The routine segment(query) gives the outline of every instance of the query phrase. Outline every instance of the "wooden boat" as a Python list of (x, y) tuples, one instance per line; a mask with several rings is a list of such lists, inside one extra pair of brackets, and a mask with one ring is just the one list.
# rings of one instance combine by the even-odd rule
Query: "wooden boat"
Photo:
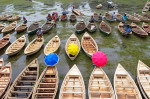
[(47, 44), (44, 49), (44, 54), (47, 55), (51, 53), (53, 53), (57, 51), (60, 45), (60, 37), (59, 39), (58, 35), (57, 35), (51, 39)]
[(102, 4), (100, 4), (95, 7), (98, 9), (102, 8)]
[(115, 73), (114, 78), (114, 88), (116, 96), (116, 99), (142, 99), (141, 95), (134, 81), (127, 71), (120, 65), (122, 64), (118, 64), (118, 66)]
[(137, 23), (141, 21), (137, 18), (127, 13), (125, 13), (127, 17), (127, 21), (128, 19), (129, 21)]
[(49, 21), (50, 22), (46, 22), (44, 25), (43, 23), (43, 26), (41, 27), (42, 33), (47, 33), (48, 32), (53, 28), (54, 24)]
[(120, 22), (125, 22), (123, 19), (121, 14), (117, 13), (116, 16), (116, 20)]
[[(80, 51), (81, 45), (80, 47), (80, 42), (76, 35), (74, 34), (72, 34), (69, 38), (66, 43), (65, 48), (66, 53), (71, 60), (74, 60), (76, 58)], [(77, 45), (79, 49), (79, 50), (78, 54), (77, 54), (73, 56), (69, 54), (67, 49), (69, 45), (70, 44), (73, 43)]]
[(101, 22), (103, 20), (99, 20), (99, 16), (98, 13), (94, 12), (93, 16), (94, 20), (94, 21)]
[(15, 31), (19, 33), (20, 32), (22, 32), (26, 30), (27, 28), (27, 24), (23, 24), (19, 25), (19, 26), (15, 28)]
[(145, 5), (142, 11), (145, 12), (149, 11), (150, 7), (150, 1), (148, 0)]
[[(92, 32), (95, 32), (97, 30), (97, 26), (96, 23), (90, 23), (87, 25), (87, 30), (92, 33)], [(92, 26), (94, 26), (92, 27)], [(93, 28), (94, 27), (94, 28)]]
[(0, 17), (0, 21), (6, 21), (7, 20), (7, 16), (9, 15), (5, 14), (1, 16)]
[(132, 34), (132, 30), (130, 33), (126, 34), (123, 34), (126, 32), (124, 26), (124, 25), (121, 21), (118, 26), (118, 29), (123, 36), (127, 37), (131, 35)]
[(28, 44), (29, 45), (25, 48), (24, 52), (26, 55), (30, 55), (34, 54), (40, 50), (44, 42), (44, 37), (40, 38), (36, 38)]
[(110, 81), (108, 77), (101, 67), (95, 67), (91, 74), (89, 81), (88, 91), (89, 99), (115, 99), (115, 96), (113, 88)]
[(86, 26), (84, 21), (79, 21), (76, 25), (75, 29), (76, 27), (76, 31), (77, 33), (81, 33), (85, 31), (86, 30)]
[(150, 90), (149, 86), (150, 80), (149, 82), (150, 72), (150, 68), (145, 64), (141, 61), (139, 60), (137, 68), (137, 81), (142, 94), (143, 94), (144, 98), (145, 99), (149, 99), (150, 97), (149, 92), (149, 88)]
[(7, 49), (5, 53), (6, 54), (9, 56), (17, 54), (25, 45), (26, 43), (26, 38), (24, 34), (23, 36), (22, 36), (12, 43)]
[(139, 26), (134, 23), (131, 23), (132, 31), (134, 33), (138, 36), (143, 37), (145, 37), (149, 34), (146, 32)]
[(150, 34), (150, 25), (147, 24), (143, 22), (142, 26), (143, 30), (149, 34)]
[(72, 12), (77, 15), (80, 16), (82, 15), (81, 11), (77, 9), (73, 9)]
[(28, 34), (34, 34), (38, 31), (39, 25), (38, 21), (36, 21), (30, 25), (27, 30)]
[(4, 47), (10, 43), (10, 34), (8, 34), (1, 39), (0, 40), (0, 49), (4, 48)]
[(92, 37), (93, 36), (91, 36), (86, 32), (83, 36), (81, 40), (81, 43), (83, 51), (90, 57), (92, 57), (93, 53), (96, 53), (94, 52), (98, 51), (98, 47), (96, 42), (95, 41)]
[(59, 99), (86, 99), (85, 92), (85, 87), (83, 78), (77, 66), (75, 64), (69, 71), (66, 75), (63, 81), (60, 91), (59, 95)]
[(0, 58), (0, 69), (4, 66), (4, 62), (3, 58)]
[(68, 17), (67, 16), (66, 14), (64, 19), (62, 14), (61, 16), (61, 21), (66, 21)]
[(50, 67), (51, 66), (47, 66), (44, 70), (39, 78), (39, 80), (37, 81), (33, 91), (32, 99), (46, 99), (44, 98), (50, 99), (54, 99), (56, 95), (58, 87), (59, 81), (58, 72), (56, 66)]
[(112, 15), (107, 12), (106, 11), (104, 15), (106, 20), (112, 22), (116, 21), (116, 19), (113, 19)]
[(34, 60), (27, 66), (25, 68), (17, 77), (14, 81), (10, 88), (9, 89), (6, 94), (5, 99), (30, 99), (31, 95), (32, 95), (33, 89), (37, 80), (38, 80), (39, 72), (39, 67), (38, 60), (36, 59)]
[(2, 23), (4, 24), (0, 24), (0, 32), (5, 28), (6, 24), (7, 23)]
[(18, 21), (15, 21), (13, 22), (4, 28), (1, 32), (3, 33), (7, 33), (12, 31), (16, 28), (17, 22)]
[(2, 67), (0, 71), (0, 99), (4, 99), (3, 98), (4, 95), (11, 83), (11, 78), (12, 72), (11, 63), (8, 63), (8, 64)]
[(77, 20), (76, 15), (75, 14), (71, 14), (70, 17), (70, 21), (73, 22)]
[(20, 15), (14, 15), (11, 17), (7, 18), (7, 21), (15, 21), (20, 19)]
[(140, 20), (144, 22), (150, 22), (150, 19), (149, 19), (138, 14), (134, 13), (134, 16), (138, 18)]
[(111, 27), (103, 21), (102, 21), (99, 26), (99, 28), (100, 32), (101, 32), (105, 35), (110, 35), (111, 33)]
[(149, 19), (150, 19), (150, 15), (144, 12), (142, 12), (143, 16)]

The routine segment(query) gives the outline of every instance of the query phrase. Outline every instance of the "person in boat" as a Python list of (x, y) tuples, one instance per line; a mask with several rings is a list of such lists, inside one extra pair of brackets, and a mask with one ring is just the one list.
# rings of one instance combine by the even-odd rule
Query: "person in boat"
[(127, 19), (127, 17), (125, 13), (122, 17), (122, 18), (125, 22)]
[(107, 1), (108, 4), (108, 8), (113, 8), (113, 2), (110, 0)]
[(64, 20), (64, 18), (65, 20), (67, 16), (65, 15), (67, 14), (63, 14), (61, 18)]
[(24, 22), (22, 23), (26, 24), (27, 23), (27, 19), (24, 17), (23, 16), (23, 20)]
[(36, 33), (38, 38), (42, 38), (43, 34), (41, 29), (40, 27)]
[(51, 15), (49, 13), (47, 17), (46, 16), (47, 20), (47, 21), (51, 21), (52, 19)]
[(52, 19), (56, 22), (56, 17), (53, 13), (52, 15)]
[(102, 21), (102, 17), (103, 18), (100, 12), (99, 19), (101, 21)]
[(73, 4), (72, 9), (73, 10), (75, 8)]
[(112, 17), (114, 19), (116, 19), (116, 15), (115, 12), (113, 12)]
[(124, 35), (125, 35), (129, 34), (132, 30), (130, 25), (124, 25), (125, 32)]
[(90, 23), (94, 23), (94, 18), (95, 17), (91, 16)]

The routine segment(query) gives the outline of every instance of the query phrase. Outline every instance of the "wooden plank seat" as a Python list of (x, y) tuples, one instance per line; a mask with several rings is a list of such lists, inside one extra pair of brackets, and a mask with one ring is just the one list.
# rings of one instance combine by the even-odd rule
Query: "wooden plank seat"
[(16, 97), (10, 97), (9, 95), (8, 99), (26, 99), (28, 98)]
[(16, 88), (33, 88), (33, 86), (13, 86)]
[(105, 94), (112, 94), (114, 92), (102, 91), (90, 91), (90, 93), (94, 93)]
[(30, 94), (30, 92), (28, 91), (11, 91), (11, 93), (16, 94)]

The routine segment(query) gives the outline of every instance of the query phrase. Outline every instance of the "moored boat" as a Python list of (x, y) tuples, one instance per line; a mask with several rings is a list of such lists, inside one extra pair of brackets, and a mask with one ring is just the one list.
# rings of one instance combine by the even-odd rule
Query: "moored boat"
[(111, 27), (103, 21), (102, 21), (99, 26), (99, 28), (100, 32), (101, 32), (105, 35), (110, 35), (111, 33)]
[(77, 15), (80, 16), (82, 15), (81, 11), (77, 9), (73, 9), (72, 12)]
[(92, 33), (93, 31), (94, 33), (97, 29), (97, 27), (96, 23), (89, 23), (87, 26), (87, 30)]
[(39, 26), (39, 22), (37, 21), (36, 21), (30, 25), (27, 30), (28, 34), (35, 34), (38, 30)]
[(0, 58), (0, 69), (4, 66), (4, 62), (3, 58)]
[(8, 34), (1, 39), (0, 40), (0, 49), (4, 48), (6, 46), (10, 43), (10, 34)]
[(84, 21), (79, 21), (76, 25), (76, 27), (75, 28), (77, 33), (82, 33), (86, 30), (86, 26)]
[(15, 28), (15, 30), (17, 33), (25, 31), (27, 28), (27, 24), (20, 24), (19, 26)]
[(0, 16), (0, 21), (6, 21), (7, 20), (7, 16), (9, 15), (5, 14)]
[(48, 32), (53, 28), (54, 24), (51, 22), (49, 21), (44, 24), (43, 25), (41, 28), (42, 33), (47, 33)]
[(121, 14), (117, 13), (116, 16), (116, 20), (120, 22), (125, 22), (123, 19)]
[(147, 18), (150, 19), (150, 15), (148, 13), (142, 12), (142, 15)]
[(144, 22), (150, 22), (150, 19), (149, 19), (138, 14), (134, 13), (134, 16), (138, 18), (140, 20)]
[(143, 22), (142, 26), (143, 30), (149, 34), (150, 36), (150, 25), (147, 24)]
[(94, 12), (93, 16), (94, 20), (94, 21), (101, 22), (103, 20), (99, 20), (99, 16), (98, 13)]
[(125, 13), (127, 17), (127, 21), (128, 19), (129, 21), (137, 23), (141, 21), (137, 18), (127, 13)]
[(8, 17), (7, 20), (8, 21), (15, 21), (20, 19), (20, 15), (13, 15), (12, 17)]
[(0, 24), (0, 32), (6, 27), (6, 23), (2, 23), (4, 24)]
[(3, 33), (7, 33), (12, 31), (16, 28), (17, 22), (18, 21), (15, 21), (13, 22), (4, 28), (1, 32)]
[(77, 20), (76, 15), (75, 14), (71, 14), (70, 17), (70, 21), (73, 22)]
[(112, 22), (116, 21), (116, 19), (113, 19), (112, 15), (107, 12), (106, 11), (104, 15), (106, 20)]

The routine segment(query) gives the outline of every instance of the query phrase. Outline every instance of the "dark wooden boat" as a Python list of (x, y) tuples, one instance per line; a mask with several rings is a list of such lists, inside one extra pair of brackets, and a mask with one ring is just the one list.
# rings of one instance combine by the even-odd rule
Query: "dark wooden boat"
[(131, 23), (132, 31), (134, 34), (140, 37), (144, 38), (149, 34), (146, 32), (139, 26), (134, 23)]
[(28, 34), (34, 34), (38, 31), (39, 25), (38, 21), (36, 21), (30, 25), (27, 30)]
[(8, 34), (1, 39), (0, 40), (0, 49), (1, 49), (8, 45), (10, 41), (10, 34)]
[(81, 11), (77, 9), (73, 9), (72, 12), (77, 15), (80, 16), (82, 15)]
[(132, 31), (129, 33), (125, 35), (124, 33), (126, 32), (124, 28), (124, 25), (121, 21), (118, 26), (118, 29), (123, 36), (127, 37), (131, 35), (132, 33)]
[(150, 36), (150, 25), (147, 24), (143, 22), (142, 27), (146, 33), (147, 32)]
[(116, 21), (116, 19), (113, 19), (112, 15), (107, 12), (106, 11), (104, 15), (106, 20), (112, 22)]
[(43, 25), (41, 28), (42, 32), (45, 33), (49, 32), (53, 27), (55, 25), (51, 22), (49, 21), (44, 24)]
[(117, 13), (116, 16), (116, 20), (120, 22), (125, 22), (123, 19), (121, 14)]
[(50, 67), (51, 66), (47, 66), (44, 70), (39, 78), (39, 80), (37, 81), (35, 86), (34, 89), (32, 97), (32, 99), (54, 99), (56, 95), (58, 87), (59, 81), (58, 72), (56, 66)]
[(149, 19), (150, 19), (150, 15), (144, 12), (142, 12), (143, 16)]
[(128, 19), (129, 21), (137, 23), (141, 21), (137, 18), (127, 13), (125, 13), (127, 17), (127, 21)]
[(101, 32), (105, 35), (110, 35), (111, 33), (111, 27), (103, 21), (102, 21), (99, 26), (99, 28), (100, 32)]
[(95, 21), (100, 22), (103, 20), (99, 20), (99, 16), (98, 13), (94, 12), (93, 16)]
[(5, 93), (10, 85), (11, 81), (11, 79), (12, 75), (11, 77), (12, 73), (11, 63), (6, 64), (8, 65), (3, 66), (0, 70), (0, 99), (3, 99), (3, 97)]
[(76, 26), (75, 29), (76, 27), (76, 31), (77, 33), (81, 33), (85, 31), (86, 27), (85, 22), (83, 21), (79, 21)]
[(2, 23), (4, 24), (0, 24), (0, 32), (5, 28), (6, 24), (7, 23)]
[(23, 24), (19, 25), (19, 26), (15, 28), (15, 30), (17, 33), (25, 31), (27, 28), (27, 24)]
[(77, 19), (75, 14), (71, 14), (70, 17), (70, 21), (74, 22), (74, 21), (78, 20)]
[(134, 16), (138, 18), (140, 20), (144, 22), (150, 22), (150, 19), (149, 19), (138, 14), (134, 13)]
[(36, 59), (34, 60), (27, 66), (25, 68), (18, 76), (13, 83), (10, 88), (7, 92), (5, 98), (6, 99), (30, 99), (31, 95), (32, 95), (33, 89), (37, 80), (38, 80), (39, 71), (39, 67), (38, 60)]
[(67, 20), (67, 16), (66, 14), (64, 19), (62, 14), (61, 16), (61, 21), (66, 21)]
[[(93, 31), (94, 33), (97, 29), (97, 27), (96, 23), (89, 23), (87, 26), (87, 30), (92, 33)], [(94, 28), (92, 28), (93, 25)]]

